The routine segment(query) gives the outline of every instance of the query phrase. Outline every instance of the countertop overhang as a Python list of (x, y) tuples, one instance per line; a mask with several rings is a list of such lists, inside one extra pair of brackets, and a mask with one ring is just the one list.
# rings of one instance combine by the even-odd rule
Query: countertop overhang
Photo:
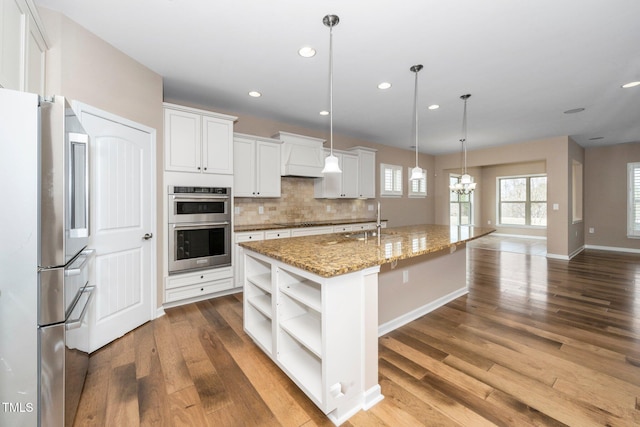
[[(262, 231), (266, 230), (285, 229), (315, 227), (330, 226), (356, 224), (365, 223), (375, 223), (377, 219), (350, 219), (334, 220), (312, 221), (297, 221), (285, 223), (256, 224), (252, 225), (236, 225), (233, 230), (236, 232)], [(387, 221), (386, 218), (380, 221)]]
[(468, 226), (425, 225), (408, 226), (383, 229), (379, 238), (370, 232), (365, 236), (363, 232), (338, 233), (239, 243), (242, 247), (326, 278), (362, 270), (371, 267), (450, 249), (493, 232), (495, 229)]

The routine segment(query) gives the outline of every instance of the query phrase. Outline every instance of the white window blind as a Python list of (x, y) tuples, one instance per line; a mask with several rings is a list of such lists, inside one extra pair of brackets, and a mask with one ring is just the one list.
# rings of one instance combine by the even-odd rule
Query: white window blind
[(380, 163), (380, 173), (381, 181), (380, 186), (381, 190), (380, 195), (383, 196), (398, 197), (403, 195), (402, 186), (402, 166), (384, 164)]
[(640, 163), (628, 163), (628, 202), (627, 225), (627, 237), (640, 238)]
[(426, 179), (426, 170), (422, 169), (422, 178), (418, 180), (410, 180), (411, 174), (412, 173), (411, 168), (408, 168), (408, 175), (409, 181), (408, 188), (408, 196), (416, 198), (419, 197), (426, 197), (427, 193), (426, 184), (427, 186)]

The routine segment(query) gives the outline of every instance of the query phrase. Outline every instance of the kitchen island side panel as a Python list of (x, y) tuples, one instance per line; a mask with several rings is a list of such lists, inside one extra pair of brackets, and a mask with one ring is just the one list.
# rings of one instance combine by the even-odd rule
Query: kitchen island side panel
[(466, 244), (455, 247), (456, 251), (446, 250), (398, 261), (395, 267), (390, 263), (382, 265), (378, 276), (379, 292), (379, 309), (378, 313), (379, 333), (384, 334), (423, 315), (468, 292), (466, 280)]

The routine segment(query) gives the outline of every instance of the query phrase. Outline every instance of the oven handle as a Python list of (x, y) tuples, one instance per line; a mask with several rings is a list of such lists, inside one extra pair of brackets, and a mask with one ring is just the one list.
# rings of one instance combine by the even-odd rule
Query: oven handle
[(83, 304), (82, 310), (79, 315), (74, 318), (68, 320), (65, 324), (66, 330), (71, 330), (76, 329), (80, 327), (85, 316), (94, 292), (95, 290), (95, 286), (86, 286), (82, 292), (76, 303), (76, 307), (72, 311), (72, 316), (75, 311), (76, 313), (76, 308), (79, 304)]
[(198, 224), (191, 223), (187, 225), (175, 224), (170, 224), (172, 225), (174, 229), (200, 229), (204, 227), (219, 226), (226, 226), (230, 224), (227, 220), (223, 222), (210, 222), (196, 223)]
[(231, 196), (225, 195), (206, 194), (208, 195), (192, 195), (186, 196), (174, 195), (171, 197), (175, 200), (186, 201), (194, 201), (198, 202), (207, 199), (213, 199), (228, 200)]

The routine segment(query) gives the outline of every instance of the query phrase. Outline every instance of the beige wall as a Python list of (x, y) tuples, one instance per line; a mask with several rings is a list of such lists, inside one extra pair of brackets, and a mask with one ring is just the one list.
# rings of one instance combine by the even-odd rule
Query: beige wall
[[(556, 203), (560, 208), (556, 211), (548, 209), (547, 241), (547, 252), (551, 256), (567, 257), (572, 253), (576, 242), (572, 240), (570, 251), (569, 241), (571, 205), (570, 182), (567, 178), (570, 173), (571, 160), (569, 153), (574, 157), (583, 149), (576, 144), (567, 137), (562, 136), (472, 151), (468, 152), (467, 162), (470, 168), (475, 168), (516, 163), (526, 163), (540, 161), (545, 162), (548, 181), (547, 193), (549, 207)], [(449, 208), (448, 203), (449, 192), (448, 187), (448, 171), (459, 172), (460, 164), (460, 153), (455, 153), (436, 157), (435, 164), (436, 181), (435, 196), (435, 203), (436, 209), (435, 220), (439, 225), (448, 223)], [(481, 213), (487, 203), (482, 192), (486, 191), (486, 184), (482, 182), (482, 174), (477, 175), (477, 169), (471, 169), (478, 184), (478, 189), (475, 196), (480, 201), (481, 205), (478, 209)], [(484, 218), (482, 224), (486, 225), (488, 218)]]
[[(404, 196), (400, 198), (377, 198), (381, 203), (382, 218), (388, 220), (389, 227), (429, 223), (434, 223), (434, 201), (433, 196), (435, 187), (434, 170), (434, 156), (423, 154), (419, 155), (419, 166), (427, 170), (427, 198), (408, 198), (406, 189), (408, 178), (407, 168), (415, 167), (415, 152), (410, 151), (334, 134), (334, 149), (345, 149), (356, 146), (364, 146), (376, 149), (376, 194), (379, 194), (379, 163), (386, 163), (404, 166)], [(208, 107), (194, 104), (187, 104), (177, 101), (168, 99), (164, 101), (218, 112), (240, 117), (234, 126), (234, 131), (257, 136), (270, 137), (279, 131), (288, 132), (329, 140), (328, 130), (321, 131), (304, 128), (266, 119), (241, 114), (213, 106)], [(348, 211), (350, 207), (344, 207), (348, 202), (360, 212), (363, 205), (362, 201), (355, 200), (350, 202), (344, 201), (333, 201), (328, 204), (340, 204), (342, 211)], [(283, 187), (283, 191), (287, 192), (287, 188)], [(273, 202), (265, 199), (266, 203)], [(241, 199), (240, 204), (246, 203)], [(329, 147), (327, 142), (324, 147)], [(368, 204), (373, 201), (369, 199)], [(286, 193), (282, 196), (287, 197)], [(364, 214), (368, 215), (369, 211)]]
[[(584, 177), (585, 190), (584, 199), (584, 227), (587, 231), (584, 242), (589, 245), (631, 249), (636, 250), (640, 249), (640, 239), (627, 238), (626, 232), (627, 216), (627, 163), (634, 162), (640, 162), (640, 142), (621, 144), (608, 147), (590, 148), (585, 150)], [(587, 233), (590, 227), (594, 228), (594, 234)]]
[[(163, 123), (162, 100), (163, 94), (162, 77), (119, 51), (62, 14), (43, 8), (38, 8), (51, 43), (46, 55), (46, 92), (50, 95), (62, 95), (71, 100), (76, 100), (116, 115), (152, 128), (156, 130), (156, 174), (157, 178), (156, 199), (159, 203), (162, 199), (162, 185), (163, 153), (162, 145), (163, 137)], [(161, 303), (163, 294), (162, 279), (162, 251), (159, 245), (157, 253), (157, 285), (158, 307)], [(158, 214), (156, 220), (156, 230), (157, 242), (162, 242), (164, 231), (160, 210), (156, 210)]]

